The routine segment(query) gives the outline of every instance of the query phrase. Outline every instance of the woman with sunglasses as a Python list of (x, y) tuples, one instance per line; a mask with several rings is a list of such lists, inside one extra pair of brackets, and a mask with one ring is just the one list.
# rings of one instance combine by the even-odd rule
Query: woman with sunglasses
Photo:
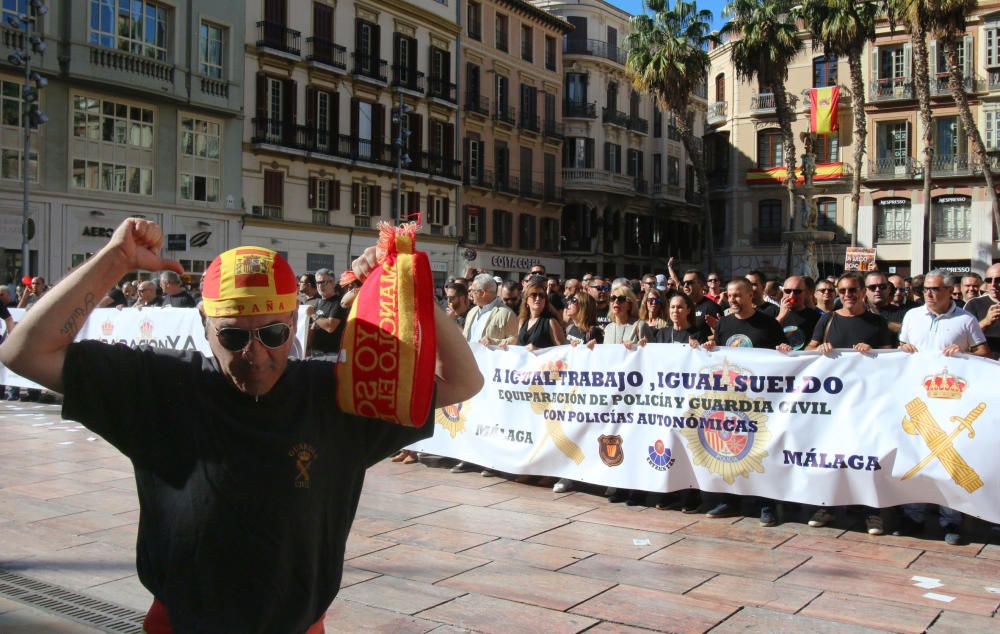
[(604, 328), (604, 344), (615, 344), (638, 343), (640, 336), (640, 329), (637, 317), (636, 298), (630, 286), (623, 284), (613, 286), (611, 291), (608, 316), (610, 321)]
[[(865, 288), (863, 278), (856, 273), (846, 272), (838, 278), (835, 286), (843, 307), (824, 314), (817, 323), (807, 350), (816, 350), (825, 354), (837, 349), (852, 349), (859, 352), (870, 352), (873, 348), (887, 349), (892, 347), (892, 334), (884, 318), (869, 311), (865, 302)], [(822, 527), (834, 520), (835, 507), (806, 507), (813, 511), (808, 524), (812, 527)], [(867, 533), (880, 536), (883, 532), (883, 522), (878, 509), (863, 507)]]
[(657, 331), (668, 326), (669, 322), (666, 317), (666, 302), (669, 297), (667, 293), (660, 291), (653, 286), (648, 290), (643, 298), (639, 308), (640, 330), (640, 337), (651, 341), (655, 338)]
[(558, 313), (551, 305), (548, 300), (548, 295), (544, 278), (536, 276), (525, 285), (522, 296), (523, 300), (521, 305), (519, 318), (520, 322), (517, 345), (523, 346), (530, 351), (561, 345), (565, 342), (565, 333)]
[(598, 343), (603, 343), (604, 337), (603, 330), (596, 324), (596, 304), (593, 298), (586, 291), (579, 291), (565, 299), (566, 305), (564, 312), (566, 319), (566, 334), (567, 340), (571, 345), (584, 344), (591, 348)]

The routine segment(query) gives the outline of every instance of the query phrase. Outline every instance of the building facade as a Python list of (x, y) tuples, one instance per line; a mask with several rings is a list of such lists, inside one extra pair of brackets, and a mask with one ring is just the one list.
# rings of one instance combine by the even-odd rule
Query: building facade
[[(39, 103), (49, 120), (31, 132), (30, 271), (53, 282), (101, 248), (122, 219), (138, 215), (158, 221), (170, 239), (164, 253), (181, 261), (194, 284), (214, 255), (239, 243), (241, 222), (240, 113), (243, 102), (243, 1), (229, 3), (107, 0), (49, 2), (49, 12), (37, 20), (48, 49), (32, 58), (32, 68), (49, 82), (40, 92)], [(0, 124), (0, 283), (20, 278), (22, 194), (21, 173), (24, 68), (10, 63), (9, 55), (25, 46), (24, 35), (6, 21), (17, 13), (7, 7), (23, 3), (4, 3), (0, 38), (0, 93), (3, 102)]]
[(562, 205), (562, 173), (559, 166), (563, 152), (562, 91), (562, 38), (571, 28), (567, 22), (521, 0), (463, 0), (466, 6), (462, 44), (462, 71), (463, 109), (460, 127), (463, 146), (462, 236), (465, 247), (463, 253), (468, 265), (518, 280), (536, 264), (544, 264), (547, 273), (563, 275), (566, 271), (560, 253), (560, 220)]
[(246, 10), (247, 43), (244, 82), (249, 86), (244, 127), (243, 177), (245, 222), (244, 240), (284, 252), (297, 273), (325, 267), (343, 271), (366, 247), (375, 244), (378, 220), (421, 219), (420, 249), (428, 253), (438, 286), (459, 266), (456, 207), (461, 175), (456, 146), (458, 107), (455, 61), (459, 31), (456, 6), (430, 0), (363, 2), (252, 0)]
[(792, 105), (797, 169), (801, 173), (804, 148), (801, 135), (810, 131), (809, 89), (840, 85), (838, 131), (816, 137), (813, 160), (818, 167), (812, 190), (807, 192), (802, 177), (797, 183), (797, 205), (790, 211), (785, 184), (785, 160), (773, 92), (750, 83), (736, 80), (728, 42), (709, 51), (712, 64), (709, 77), (707, 129), (704, 137), (710, 201), (717, 252), (716, 265), (724, 275), (742, 275), (753, 268), (782, 279), (790, 262), (792, 272), (798, 272), (803, 244), (790, 244), (782, 237), (785, 231), (803, 226), (806, 195), (814, 199), (819, 213), (818, 230), (833, 232), (833, 240), (815, 245), (819, 271), (823, 276), (843, 269), (845, 248), (850, 244), (849, 228), (851, 224), (850, 179), (854, 142), (849, 90), (850, 80), (847, 59), (827, 58), (821, 51), (814, 51), (807, 34), (802, 32), (803, 50), (790, 65), (786, 88)]
[[(563, 115), (565, 135), (562, 157), (563, 197), (561, 244), (568, 276), (578, 276), (589, 271), (611, 276), (637, 277), (644, 272), (665, 270), (667, 258), (674, 255), (684, 263), (700, 260), (701, 224), (695, 180), (670, 113), (660, 112), (651, 96), (635, 92), (625, 74), (626, 52), (622, 45), (628, 33), (629, 14), (602, 0), (583, 0), (571, 3), (560, 0), (537, 0), (534, 4), (568, 21), (574, 28), (563, 38)], [(695, 97), (696, 108), (691, 117), (697, 136), (701, 135), (705, 104), (703, 97)]]

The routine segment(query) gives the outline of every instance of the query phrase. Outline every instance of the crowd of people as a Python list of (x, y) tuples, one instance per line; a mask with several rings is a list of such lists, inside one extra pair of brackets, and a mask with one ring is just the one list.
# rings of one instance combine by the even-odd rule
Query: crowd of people
[[(536, 264), (520, 282), (506, 281), (482, 271), (469, 270), (465, 277), (452, 279), (443, 289), (447, 314), (459, 325), (468, 341), (499, 348), (522, 346), (531, 351), (564, 344), (641, 346), (651, 342), (711, 348), (718, 346), (763, 348), (781, 351), (806, 350), (829, 354), (833, 349), (927, 351), (950, 355), (962, 353), (997, 359), (1000, 348), (1000, 263), (989, 267), (984, 277), (974, 272), (957, 275), (942, 269), (907, 278), (878, 272), (849, 272), (816, 280), (805, 276), (791, 276), (784, 280), (769, 279), (758, 270), (726, 281), (717, 271), (706, 274), (695, 268), (678, 273), (671, 258), (666, 274), (647, 274), (638, 279), (609, 278), (596, 274), (561, 280)], [(745, 500), (730, 494), (711, 494), (690, 490), (674, 494), (607, 489), (608, 501), (651, 505), (722, 518), (740, 514), (746, 503), (754, 507), (762, 527), (778, 524), (777, 502), (765, 499)], [(894, 525), (894, 534), (914, 534), (922, 531), (927, 509), (925, 504), (909, 504), (886, 516)], [(938, 519), (948, 544), (962, 544), (962, 513), (941, 506)], [(835, 520), (836, 508), (807, 506), (808, 525), (819, 528)], [(868, 534), (881, 535), (885, 530), (881, 509), (860, 508)], [(581, 485), (568, 479), (542, 479), (560, 494)], [(486, 477), (497, 473), (463, 461), (450, 468), (455, 473), (478, 470)], [(420, 458), (413, 451), (403, 451), (393, 459), (410, 464)]]

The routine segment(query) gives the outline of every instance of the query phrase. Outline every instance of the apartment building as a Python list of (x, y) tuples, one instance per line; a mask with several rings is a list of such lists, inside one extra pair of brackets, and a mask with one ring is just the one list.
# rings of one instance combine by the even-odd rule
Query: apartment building
[(785, 158), (772, 89), (737, 80), (731, 60), (729, 42), (710, 50), (711, 66), (709, 77), (707, 128), (704, 138), (711, 210), (717, 255), (716, 264), (724, 275), (741, 275), (753, 268), (782, 279), (789, 261), (796, 273), (803, 244), (788, 245), (782, 238), (794, 213), (795, 228), (801, 228), (804, 217), (804, 195), (814, 198), (819, 213), (817, 229), (833, 232), (833, 241), (815, 245), (819, 272), (824, 275), (842, 271), (846, 246), (850, 244), (849, 228), (851, 224), (850, 179), (854, 142), (849, 90), (850, 80), (847, 59), (828, 58), (820, 51), (814, 50), (807, 33), (802, 32), (803, 50), (791, 64), (785, 88), (792, 104), (797, 168), (801, 174), (804, 146), (800, 135), (810, 130), (809, 89), (840, 85), (839, 130), (830, 135), (816, 135), (813, 158), (818, 169), (811, 192), (804, 192), (802, 177), (797, 183), (799, 198), (795, 210), (789, 210), (785, 178)]
[[(1000, 170), (1000, 165), (994, 155), (986, 166), (976, 159), (949, 88), (943, 48), (934, 40), (928, 41), (933, 121), (931, 139), (934, 151), (932, 173), (933, 187), (929, 201), (924, 200), (922, 179), (923, 139), (912, 75), (913, 54), (909, 36), (882, 23), (866, 57), (866, 73), (868, 125), (866, 187), (858, 242), (876, 247), (881, 268), (911, 275), (938, 267), (981, 272), (999, 258), (993, 226), (990, 200), (982, 174), (984, 169)], [(1000, 120), (1000, 2), (979, 1), (977, 9), (967, 17), (966, 33), (958, 50), (972, 112), (990, 152), (1000, 152), (996, 126)]]
[[(622, 276), (636, 277), (644, 272), (665, 270), (667, 257), (673, 255), (688, 263), (701, 258), (701, 227), (698, 191), (671, 113), (660, 112), (651, 96), (635, 92), (625, 74), (626, 52), (622, 46), (628, 31), (629, 14), (604, 0), (537, 0), (533, 4), (568, 21), (574, 28), (563, 39), (563, 113), (565, 139), (562, 152), (563, 204), (560, 240), (568, 276), (578, 276), (589, 271), (613, 277)], [(701, 135), (705, 104), (703, 95), (695, 98), (697, 110), (691, 117), (697, 135)]]
[(423, 225), (419, 245), (429, 256), (437, 284), (443, 284), (450, 271), (458, 270), (456, 202), (461, 177), (456, 145), (458, 104), (454, 60), (459, 30), (456, 6), (434, 0), (384, 0), (377, 2), (253, 0), (247, 5), (245, 85), (249, 86), (244, 131), (243, 171), (245, 224), (243, 240), (284, 252), (297, 273), (325, 267), (340, 271), (376, 240), (376, 226), (380, 219), (404, 220), (420, 216)]
[(562, 173), (559, 167), (564, 148), (562, 113), (562, 39), (572, 28), (569, 23), (522, 0), (463, 0), (466, 5), (462, 43), (462, 72), (463, 108), (460, 129), (463, 145), (462, 239), (467, 248), (462, 252), (469, 264), (516, 280), (535, 265), (543, 264), (549, 274), (563, 275), (566, 269), (560, 254), (560, 220), (562, 208)]
[[(243, 2), (158, 2), (151, 0), (52, 0), (47, 14), (38, 17), (39, 29), (48, 47), (32, 59), (32, 68), (49, 81), (38, 97), (48, 121), (30, 132), (30, 270), (53, 282), (101, 248), (123, 219), (139, 215), (159, 222), (167, 235), (166, 254), (180, 260), (195, 284), (215, 254), (239, 244), (241, 215), (240, 113), (243, 102)], [(20, 279), (22, 227), (22, 115), (27, 105), (21, 87), (24, 82), (24, 68), (10, 63), (10, 55), (26, 45), (24, 34), (8, 23), (27, 2), (4, 2), (0, 30), (0, 283)]]

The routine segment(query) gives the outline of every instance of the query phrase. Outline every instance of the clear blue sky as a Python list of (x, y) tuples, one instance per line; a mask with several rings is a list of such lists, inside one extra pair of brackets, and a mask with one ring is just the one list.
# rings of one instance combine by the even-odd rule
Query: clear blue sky
[[(697, 0), (698, 9), (709, 9), (713, 14), (714, 20), (713, 25), (716, 29), (721, 28), (724, 22), (722, 15), (722, 10), (726, 3), (726, 0)], [(642, 0), (609, 0), (610, 3), (632, 14), (636, 14), (642, 11)], [(672, 3), (674, 0), (667, 0)]]

